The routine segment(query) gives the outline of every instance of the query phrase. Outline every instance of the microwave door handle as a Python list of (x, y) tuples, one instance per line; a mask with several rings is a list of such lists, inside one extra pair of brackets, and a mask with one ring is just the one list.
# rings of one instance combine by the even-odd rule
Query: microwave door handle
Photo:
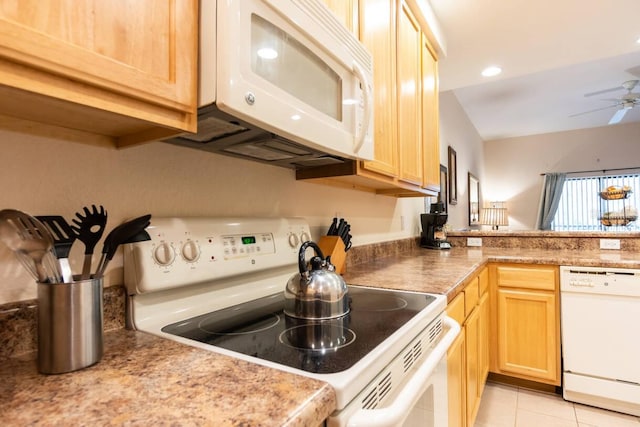
[(373, 105), (371, 101), (372, 96), (370, 83), (367, 79), (360, 65), (355, 62), (353, 64), (353, 72), (360, 81), (364, 89), (363, 91), (364, 115), (363, 122), (361, 127), (362, 131), (360, 135), (357, 136), (354, 146), (354, 152), (358, 153), (365, 141), (370, 122), (373, 114)]
[(446, 315), (443, 322), (449, 329), (427, 358), (417, 370), (391, 404), (381, 409), (358, 409), (348, 420), (347, 427), (385, 427), (401, 424), (415, 405), (418, 400), (424, 391), (423, 389), (429, 380), (439, 363), (446, 354), (449, 348), (461, 330), (460, 326), (456, 321)]

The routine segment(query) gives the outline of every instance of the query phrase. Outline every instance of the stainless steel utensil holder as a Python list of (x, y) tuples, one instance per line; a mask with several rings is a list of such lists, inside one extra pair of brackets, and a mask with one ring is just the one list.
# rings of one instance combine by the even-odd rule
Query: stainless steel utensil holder
[(56, 374), (74, 371), (90, 366), (98, 362), (103, 354), (103, 277), (84, 280), (79, 280), (80, 276), (74, 276), (74, 281), (70, 283), (38, 283), (37, 287), (38, 297), (38, 368), (41, 373), (48, 374)]

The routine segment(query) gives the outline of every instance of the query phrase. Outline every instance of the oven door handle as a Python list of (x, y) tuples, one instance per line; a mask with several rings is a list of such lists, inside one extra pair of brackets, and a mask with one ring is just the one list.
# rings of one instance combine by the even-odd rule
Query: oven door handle
[(446, 356), (447, 351), (460, 332), (460, 326), (456, 321), (446, 315), (444, 318), (444, 325), (450, 329), (444, 336), (401, 391), (397, 395), (392, 403), (383, 408), (377, 409), (360, 409), (351, 416), (347, 422), (347, 426), (352, 427), (387, 427), (401, 424), (415, 405), (424, 391), (424, 389), (442, 358)]

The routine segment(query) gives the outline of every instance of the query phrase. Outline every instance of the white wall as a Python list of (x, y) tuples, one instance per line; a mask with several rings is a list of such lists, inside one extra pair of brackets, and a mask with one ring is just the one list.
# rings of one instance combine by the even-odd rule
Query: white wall
[[(485, 187), (484, 177), (485, 173), (484, 163), (483, 142), (477, 131), (469, 119), (452, 91), (440, 93), (440, 150), (441, 164), (448, 167), (447, 149), (450, 145), (457, 153), (457, 204), (448, 206), (449, 211), (448, 223), (453, 230), (465, 229), (469, 227), (468, 214), (468, 172), (472, 173), (480, 182), (481, 194)], [(450, 180), (452, 174), (448, 171)]]
[(633, 123), (574, 131), (570, 131), (491, 141), (485, 142), (485, 165), (484, 196), (490, 200), (507, 200), (510, 220), (509, 230), (534, 229), (536, 220), (542, 181), (541, 173), (550, 172), (565, 172), (640, 167), (640, 123)]
[[(339, 214), (352, 224), (353, 246), (417, 236), (420, 232), (419, 216), (424, 210), (424, 198), (399, 199), (362, 192), (296, 181), (293, 171), (162, 143), (153, 143), (121, 150), (103, 148), (0, 131), (0, 181), (3, 185), (0, 202), (0, 209), (11, 208), (22, 210), (33, 215), (60, 214), (70, 220), (84, 205), (101, 204), (109, 211), (108, 230), (126, 219), (148, 213), (157, 216), (302, 216), (309, 221), (314, 239), (325, 233), (333, 216)], [(36, 298), (36, 285), (7, 248), (0, 243), (0, 303)], [(106, 280), (106, 285), (122, 283), (122, 259), (118, 254), (111, 264)], [(79, 270), (84, 247), (78, 242), (73, 249), (71, 257), (75, 272)]]

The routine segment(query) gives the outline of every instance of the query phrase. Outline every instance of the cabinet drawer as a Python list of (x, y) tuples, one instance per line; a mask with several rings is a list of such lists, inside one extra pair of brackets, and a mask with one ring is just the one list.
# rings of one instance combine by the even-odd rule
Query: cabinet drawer
[(454, 319), (461, 325), (463, 325), (465, 318), (465, 304), (464, 293), (462, 292), (455, 297), (448, 305), (446, 309), (447, 315)]
[(474, 278), (466, 287), (464, 290), (465, 300), (465, 317), (469, 316), (469, 315), (473, 310), (477, 304), (479, 299), (479, 290), (478, 279)]
[(498, 266), (496, 270), (497, 276), (497, 285), (501, 287), (534, 289), (554, 291), (556, 289), (557, 277), (557, 268), (553, 267), (538, 266), (534, 267), (502, 266)]

